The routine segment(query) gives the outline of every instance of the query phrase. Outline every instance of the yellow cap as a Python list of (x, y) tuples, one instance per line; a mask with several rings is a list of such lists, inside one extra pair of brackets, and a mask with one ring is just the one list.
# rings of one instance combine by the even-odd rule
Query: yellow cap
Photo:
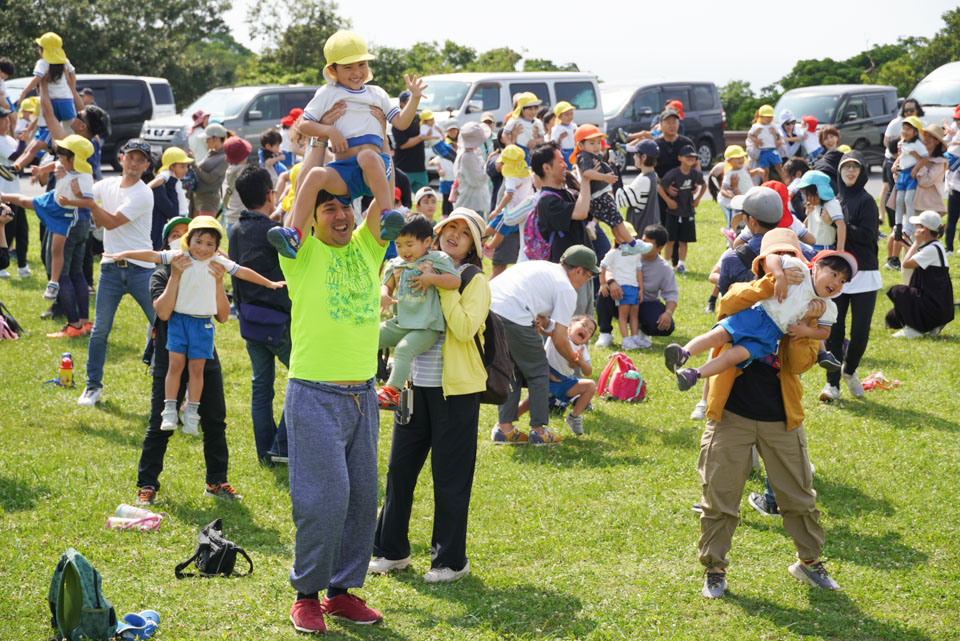
[(428, 120), (434, 119), (434, 115), (432, 111), (428, 109), (424, 109), (426, 110), (421, 111), (419, 118), (421, 123)]
[[(336, 76), (332, 73), (331, 65), (336, 64), (346, 65), (375, 59), (375, 56), (369, 53), (365, 42), (357, 33), (341, 29), (328, 38), (324, 45), (324, 56), (326, 60), (326, 65), (323, 70), (324, 77), (328, 84), (336, 84)], [(372, 71), (370, 71), (364, 83), (372, 81)]]
[(26, 113), (38, 114), (39, 106), (39, 98), (35, 96), (25, 99), (20, 103), (19, 116), (23, 118)]
[(500, 156), (500, 160), (502, 164), (502, 175), (506, 178), (523, 178), (530, 175), (530, 171), (525, 159), (524, 151), (519, 146), (511, 144), (506, 147), (502, 152)]
[(775, 113), (773, 107), (769, 105), (762, 105), (758, 111), (760, 116), (765, 117), (774, 117)]
[(42, 47), (42, 56), (45, 61), (51, 64), (62, 64), (66, 62), (67, 58), (62, 46), (62, 40), (60, 36), (52, 32), (48, 32), (35, 40), (36, 44)]
[(529, 106), (537, 106), (543, 103), (533, 92), (522, 92), (517, 99), (517, 107), (513, 113), (513, 117), (519, 117), (524, 107)]
[(724, 159), (727, 160), (735, 158), (747, 157), (747, 153), (742, 146), (738, 145), (729, 145), (726, 149), (724, 153)]
[(916, 116), (910, 116), (903, 119), (903, 123), (909, 124), (917, 129), (918, 135), (923, 129), (923, 124), (921, 120)]
[(576, 109), (572, 104), (566, 101), (559, 101), (555, 106), (553, 110), (554, 115), (557, 117), (568, 111), (572, 111)]
[(162, 165), (159, 171), (167, 171), (172, 164), (180, 164), (178, 163), (190, 164), (194, 162), (194, 159), (190, 158), (183, 149), (174, 146), (166, 149), (162, 155)]
[(210, 229), (219, 233), (221, 240), (224, 238), (224, 231), (221, 225), (213, 216), (205, 215), (199, 215), (192, 219), (188, 226), (187, 233), (180, 238), (180, 246), (182, 251), (188, 251), (189, 245), (188, 240), (190, 233), (198, 229)]
[(73, 153), (74, 170), (80, 173), (85, 173), (92, 174), (92, 167), (87, 161), (94, 152), (94, 148), (92, 144), (88, 139), (76, 134), (67, 135), (64, 139), (54, 141), (57, 147), (67, 149)]
[(837, 148), (838, 151), (845, 154), (846, 153), (851, 151), (852, 149), (849, 145), (843, 144), (844, 145), (839, 145)]
[(297, 162), (290, 170), (289, 180), (290, 182), (290, 188), (287, 194), (281, 203), (282, 209), (287, 212), (291, 211), (295, 195), (295, 188), (300, 170), (302, 166), (302, 162)]

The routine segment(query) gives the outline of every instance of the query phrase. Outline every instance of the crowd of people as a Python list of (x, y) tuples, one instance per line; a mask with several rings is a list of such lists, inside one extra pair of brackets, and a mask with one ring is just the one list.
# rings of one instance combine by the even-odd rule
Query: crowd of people
[[(880, 278), (881, 210), (890, 224), (886, 267), (903, 270), (903, 284), (891, 288), (886, 324), (900, 337), (936, 336), (954, 316), (948, 261), (960, 208), (960, 105), (952, 124), (923, 123), (922, 106), (908, 99), (886, 133), (883, 211), (866, 189), (868, 163), (859, 151), (841, 148), (836, 129), (762, 106), (744, 147), (731, 145), (713, 170), (700, 166), (693, 142), (683, 135), (683, 105), (672, 100), (649, 132), (609, 132), (639, 171), (629, 183), (605, 157), (609, 137), (591, 123), (576, 124), (577, 106), (563, 101), (549, 109), (534, 93), (520, 93), (502, 129), (488, 113), (477, 122), (440, 122), (417, 106), (428, 86), (414, 75), (396, 105), (373, 81), (366, 44), (357, 34), (340, 30), (325, 45), (324, 85), (310, 102), (261, 135), (259, 152), (201, 111), (194, 113), (188, 149), (169, 148), (157, 159), (143, 140), (130, 140), (120, 151), (120, 175), (102, 178), (99, 152), (110, 121), (105, 111), (75, 90), (75, 72), (56, 33), (40, 36), (31, 97), (10, 105), (0, 81), (0, 278), (10, 278), (8, 244), (14, 246), (20, 279), (32, 276), (27, 257), (31, 216), (39, 218), (49, 317), (63, 315), (67, 322), (50, 339), (90, 337), (80, 406), (95, 407), (102, 395), (113, 320), (123, 296), (133, 296), (151, 327), (145, 357), (153, 377), (149, 418), (137, 473), (138, 504), (156, 502), (167, 443), (175, 430), (203, 436), (206, 496), (241, 499), (229, 482), (224, 384), (213, 326), (237, 318), (253, 372), (250, 410), (258, 459), (265, 465), (288, 464), (296, 545), (289, 582), (298, 593), (289, 617), (300, 632), (323, 632), (326, 617), (373, 624), (383, 616), (354, 594), (368, 573), (386, 573), (410, 565), (409, 522), (418, 474), (431, 455), (435, 506), (429, 582), (452, 582), (471, 572), (465, 542), (483, 399), (493, 349), (509, 351), (512, 383), (489, 434), (496, 445), (558, 445), (564, 438), (550, 428), (552, 406), (566, 406), (565, 423), (575, 437), (601, 427), (584, 421), (596, 393), (589, 345), (612, 346), (616, 318), (622, 350), (650, 349), (652, 338), (672, 335), (689, 253), (704, 230), (696, 213), (707, 191), (723, 209), (727, 247), (708, 276), (715, 288), (704, 309), (719, 320), (709, 332), (664, 351), (665, 364), (683, 391), (705, 382), (690, 418), (707, 421), (698, 466), (703, 490), (699, 558), (706, 570), (704, 597), (724, 595), (729, 551), (754, 448), (766, 463), (767, 493), (748, 499), (763, 514), (780, 515), (798, 550), (790, 574), (813, 587), (838, 589), (819, 557), (824, 544), (804, 432), (800, 375), (818, 365), (826, 371), (820, 401), (838, 400), (841, 379), (852, 397), (864, 396), (857, 369), (868, 347)], [(400, 410), (404, 392), (412, 398), (412, 416), (395, 418), (384, 499), (377, 514), (377, 448), (381, 410)], [(280, 421), (274, 419), (276, 360), (289, 370)], [(20, 180), (37, 181), (47, 191), (34, 199), (21, 194)], [(437, 191), (428, 184), (427, 146), (440, 177)], [(712, 358), (698, 368), (684, 367), (689, 357), (710, 350)], [(14, 74), (12, 63), (0, 57), (0, 79)], [(949, 220), (944, 237), (944, 187), (949, 195)], [(100, 254), (97, 281), (91, 266)]]

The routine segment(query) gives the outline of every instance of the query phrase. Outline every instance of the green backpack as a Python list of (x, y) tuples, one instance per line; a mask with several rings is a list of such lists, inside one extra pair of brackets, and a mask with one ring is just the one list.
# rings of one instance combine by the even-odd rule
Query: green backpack
[(82, 555), (70, 547), (61, 557), (52, 578), (48, 596), (48, 603), (52, 614), (51, 623), (57, 638), (72, 641), (80, 639), (93, 639), (108, 640), (116, 637), (117, 619), (113, 606), (103, 595), (101, 589), (101, 575)]

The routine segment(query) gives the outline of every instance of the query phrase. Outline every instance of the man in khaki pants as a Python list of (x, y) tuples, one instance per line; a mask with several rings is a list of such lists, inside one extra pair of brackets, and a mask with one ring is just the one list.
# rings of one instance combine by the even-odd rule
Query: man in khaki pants
[[(756, 445), (764, 462), (768, 478), (777, 498), (784, 527), (793, 539), (799, 560), (789, 567), (790, 575), (811, 586), (835, 590), (840, 588), (828, 574), (819, 558), (825, 540), (816, 505), (803, 422), (801, 374), (816, 364), (819, 342), (809, 338), (793, 338), (786, 334), (781, 341), (776, 355), (756, 360), (742, 370), (731, 368), (711, 379), (707, 402), (708, 423), (702, 437), (698, 468), (703, 489), (700, 539), (698, 543), (698, 559), (707, 569), (702, 595), (707, 598), (721, 598), (726, 588), (726, 570), (732, 537), (739, 521), (739, 505), (752, 462), (751, 447)], [(772, 294), (772, 280), (761, 279), (750, 283), (735, 283), (717, 305), (719, 317), (731, 315)], [(817, 318), (804, 319), (815, 325)]]

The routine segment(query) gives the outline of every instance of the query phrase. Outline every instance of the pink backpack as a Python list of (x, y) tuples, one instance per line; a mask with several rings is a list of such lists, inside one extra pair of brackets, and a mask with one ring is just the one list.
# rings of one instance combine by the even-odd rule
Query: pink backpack
[(630, 402), (638, 402), (644, 400), (646, 393), (646, 383), (628, 356), (621, 352), (615, 352), (605, 367), (600, 377), (598, 385), (598, 394), (602, 397), (606, 394), (608, 399)]
[(540, 198), (546, 195), (550, 195), (560, 198), (556, 192), (542, 190), (531, 199), (533, 206), (532, 212), (525, 219), (523, 228), (524, 252), (527, 258), (531, 260), (550, 260), (551, 247), (554, 234), (549, 239), (545, 239), (541, 234), (539, 226), (538, 205)]

